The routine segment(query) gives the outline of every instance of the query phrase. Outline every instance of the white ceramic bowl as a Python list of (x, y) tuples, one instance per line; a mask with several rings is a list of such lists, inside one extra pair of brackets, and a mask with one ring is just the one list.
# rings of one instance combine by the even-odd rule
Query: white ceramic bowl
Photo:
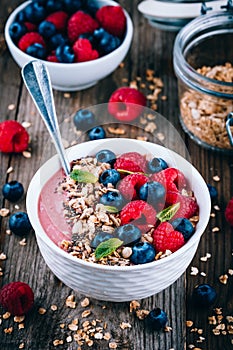
[(210, 210), (210, 198), (208, 189), (205, 182), (199, 172), (186, 160), (176, 153), (162, 146), (147, 142), (121, 138), (120, 140), (112, 138), (103, 140), (91, 141), (80, 144), (67, 149), (67, 154), (69, 161), (82, 156), (93, 155), (101, 149), (110, 149), (117, 154), (121, 154), (127, 151), (134, 151), (144, 154), (151, 154), (155, 156), (162, 157), (169, 165), (180, 169), (188, 180), (193, 191), (196, 197), (200, 212), (199, 222), (198, 222), (195, 233), (184, 246), (169, 256), (160, 260), (141, 265), (129, 266), (105, 266), (93, 263), (83, 261), (70, 255), (57, 246), (48, 236), (42, 227), (38, 215), (38, 202), (41, 189), (48, 180), (60, 167), (60, 163), (58, 157), (54, 156), (41, 167), (34, 176), (28, 189), (26, 202), (28, 214), (36, 235), (37, 240), (42, 256), (49, 267), (60, 280), (73, 289), (91, 297), (98, 299), (119, 302), (145, 298), (163, 290), (174, 282), (183, 274), (193, 258), (197, 249), (200, 239), (206, 227), (209, 220)]
[[(50, 75), (53, 88), (57, 90), (66, 91), (72, 91), (83, 90), (96, 84), (100, 80), (112, 73), (124, 59), (130, 47), (133, 35), (133, 25), (129, 15), (125, 10), (126, 20), (126, 24), (127, 24), (125, 37), (121, 45), (115, 50), (107, 55), (92, 61), (77, 63), (57, 63), (44, 61), (48, 68)], [(5, 27), (5, 38), (9, 49), (15, 61), (21, 68), (30, 61), (36, 59), (20, 50), (13, 42), (9, 34), (9, 28), (18, 13), (32, 1), (27, 1), (19, 6), (12, 12), (7, 21)], [(101, 6), (108, 5), (120, 5), (114, 1), (108, 0), (99, 0), (97, 1)]]

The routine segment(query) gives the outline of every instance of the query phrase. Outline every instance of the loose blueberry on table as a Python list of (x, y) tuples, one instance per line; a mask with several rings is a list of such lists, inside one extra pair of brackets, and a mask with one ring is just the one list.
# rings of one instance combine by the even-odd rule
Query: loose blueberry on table
[(99, 126), (92, 128), (88, 133), (89, 139), (91, 140), (95, 140), (104, 139), (106, 137), (106, 133), (103, 127)]
[(29, 219), (27, 213), (19, 211), (19, 212), (14, 213), (10, 216), (9, 221), (9, 227), (12, 232), (16, 235), (20, 236), (24, 236), (28, 234), (32, 229), (32, 227)]
[(88, 109), (79, 109), (75, 114), (73, 119), (75, 127), (78, 129), (85, 131), (90, 130), (88, 129), (93, 128), (93, 125), (95, 121), (95, 116), (93, 112), (92, 112)]
[(168, 318), (166, 312), (161, 309), (157, 307), (157, 308), (154, 309), (150, 311), (150, 312), (146, 318), (146, 323), (151, 330), (155, 330), (158, 331), (164, 328), (166, 325), (168, 321)]
[(24, 188), (22, 184), (20, 182), (16, 181), (11, 181), (3, 185), (2, 189), (2, 193), (4, 197), (5, 198), (11, 202), (16, 202), (23, 196), (24, 192)]
[(197, 286), (196, 286), (193, 291), (193, 295), (192, 295), (194, 303), (202, 307), (207, 307), (211, 305), (216, 301), (217, 295), (216, 291), (211, 285), (207, 284), (201, 284)]

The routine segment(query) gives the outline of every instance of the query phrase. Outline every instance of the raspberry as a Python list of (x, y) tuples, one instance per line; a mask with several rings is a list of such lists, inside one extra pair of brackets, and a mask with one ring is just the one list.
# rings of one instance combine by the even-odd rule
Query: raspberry
[(179, 191), (186, 187), (186, 181), (183, 173), (178, 170), (179, 169), (173, 168), (167, 168), (165, 169), (152, 175), (150, 179), (154, 181), (160, 182), (165, 187), (167, 191)]
[(173, 226), (169, 223), (167, 222), (163, 222), (155, 229), (152, 236), (153, 236), (153, 244), (157, 252), (161, 251), (164, 252), (169, 249), (171, 252), (175, 252), (177, 250), (185, 244), (185, 241), (183, 236), (181, 232), (174, 230)]
[(92, 33), (96, 29), (99, 27), (99, 23), (88, 14), (83, 12), (84, 11), (78, 11), (72, 15), (68, 21), (67, 29), (68, 33), (68, 37), (71, 42), (73, 42), (78, 38), (80, 34), (87, 33)]
[(52, 62), (59, 62), (55, 54), (52, 54), (46, 57), (46, 59), (47, 61)]
[(122, 37), (124, 35), (126, 28), (126, 18), (123, 9), (119, 6), (115, 6), (107, 5), (102, 7), (98, 10), (96, 14), (96, 18), (104, 29), (114, 36)]
[(144, 106), (146, 106), (146, 97), (141, 92), (134, 88), (128, 87), (120, 87), (112, 93), (109, 99), (108, 106), (108, 110), (111, 115), (118, 120), (123, 121), (131, 121), (135, 119), (142, 113)]
[(233, 226), (233, 196), (229, 201), (226, 207), (225, 212), (225, 217), (228, 223), (232, 226)]
[(23, 282), (17, 281), (19, 282), (12, 282), (8, 284), (5, 285), (0, 291), (0, 302), (5, 309), (13, 315), (16, 316), (20, 316), (25, 314), (30, 310), (33, 305), (34, 301), (34, 294), (32, 290), (29, 285)]
[(194, 197), (189, 196), (185, 196), (177, 192), (173, 191), (169, 191), (167, 192), (166, 201), (166, 205), (170, 205), (174, 204), (178, 202), (180, 203), (180, 207), (176, 213), (173, 217), (173, 219), (178, 218), (185, 218), (189, 219), (190, 218), (198, 213), (198, 205)]
[(29, 22), (24, 22), (24, 24), (26, 27), (28, 32), (34, 32), (38, 29), (37, 28), (36, 24)]
[(98, 58), (99, 56), (98, 51), (92, 49), (92, 46), (89, 40), (84, 38), (79, 38), (81, 39), (76, 40), (73, 46), (73, 51), (75, 55), (75, 62), (83, 62), (93, 60)]
[(0, 151), (7, 153), (15, 152), (18, 153), (25, 151), (27, 149), (29, 140), (29, 136), (26, 130), (19, 122), (12, 120), (8, 120), (0, 123)]
[(155, 224), (156, 220), (156, 214), (157, 214), (154, 208), (150, 205), (144, 201), (140, 200), (135, 200), (130, 202), (124, 206), (120, 213), (121, 225), (125, 225), (126, 224), (131, 223), (139, 228), (142, 232), (146, 232)]
[(141, 186), (145, 184), (148, 180), (148, 179), (145, 175), (135, 173), (137, 174), (131, 174), (123, 178), (120, 183), (118, 187), (118, 189), (125, 199), (129, 200), (136, 199), (137, 197), (137, 192)]
[(54, 25), (58, 31), (64, 31), (66, 28), (66, 26), (68, 18), (68, 14), (66, 12), (62, 11), (58, 11), (50, 14), (45, 20), (49, 22), (54, 24)]
[(25, 34), (20, 38), (20, 39), (18, 43), (18, 47), (24, 52), (28, 49), (27, 48), (33, 44), (38, 43), (44, 46), (45, 48), (45, 43), (43, 38), (39, 33), (35, 32), (29, 32)]
[(117, 169), (127, 170), (133, 172), (145, 172), (147, 166), (147, 162), (145, 158), (140, 154), (136, 152), (126, 152), (128, 153), (124, 153), (118, 158), (117, 159), (114, 165), (114, 167), (117, 171)]

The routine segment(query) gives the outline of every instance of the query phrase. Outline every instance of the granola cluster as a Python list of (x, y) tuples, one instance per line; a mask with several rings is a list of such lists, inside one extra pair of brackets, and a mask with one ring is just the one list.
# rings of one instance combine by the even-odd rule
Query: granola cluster
[[(200, 139), (202, 141), (212, 146), (222, 148), (231, 148), (229, 139), (226, 128), (226, 117), (233, 109), (233, 86), (232, 89), (230, 93), (232, 93), (232, 99), (225, 99), (212, 95), (204, 94), (201, 92), (190, 90), (185, 91), (182, 95), (180, 103), (180, 109), (183, 122), (187, 129)], [(224, 65), (219, 65), (212, 67), (208, 67), (204, 66), (198, 69), (197, 72), (205, 77), (223, 82), (232, 83), (233, 81), (233, 67), (231, 63), (227, 63)], [(214, 91), (214, 85), (213, 87), (210, 82), (206, 88)], [(222, 87), (222, 92), (227, 92)], [(231, 130), (233, 134), (233, 126)]]

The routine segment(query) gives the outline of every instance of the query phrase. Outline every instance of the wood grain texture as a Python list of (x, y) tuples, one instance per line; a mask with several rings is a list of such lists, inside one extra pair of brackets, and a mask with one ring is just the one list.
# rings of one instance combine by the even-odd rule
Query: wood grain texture
[[(212, 210), (216, 215), (211, 221), (203, 236), (197, 253), (186, 274), (163, 292), (141, 301), (141, 308), (150, 310), (157, 306), (167, 311), (171, 332), (150, 332), (134, 313), (129, 313), (129, 303), (117, 303), (103, 302), (91, 299), (90, 306), (91, 314), (86, 320), (100, 319), (102, 327), (106, 322), (106, 331), (111, 332), (111, 341), (116, 341), (120, 350), (178, 350), (189, 349), (190, 343), (203, 350), (232, 349), (231, 337), (227, 335), (215, 336), (212, 331), (213, 326), (208, 325), (208, 317), (214, 314), (212, 309), (198, 311), (191, 303), (192, 290), (197, 283), (207, 282), (214, 285), (218, 293), (217, 307), (222, 307), (224, 316), (232, 315), (233, 302), (232, 291), (232, 279), (231, 275), (226, 286), (219, 282), (219, 276), (228, 272), (232, 265), (232, 232), (224, 217), (224, 209), (227, 202), (233, 194), (233, 158), (211, 153), (194, 144), (182, 131), (179, 121), (177, 84), (173, 69), (172, 54), (175, 33), (164, 32), (149, 26), (147, 22), (137, 10), (137, 5), (140, 1), (120, 1), (120, 3), (128, 10), (133, 20), (135, 30), (131, 49), (124, 62), (124, 66), (88, 90), (70, 93), (68, 99), (63, 92), (54, 91), (55, 103), (63, 138), (68, 140), (73, 126), (72, 117), (77, 109), (107, 102), (110, 95), (117, 87), (128, 84), (140, 77), (145, 83), (146, 69), (152, 69), (156, 77), (161, 78), (164, 84), (162, 94), (167, 96), (167, 100), (158, 99), (158, 111), (175, 126), (185, 143), (193, 164), (201, 173), (207, 182), (216, 186), (219, 192), (218, 203), (220, 211)], [(84, 309), (79, 302), (85, 297), (63, 285), (46, 266), (40, 253), (33, 233), (27, 236), (27, 246), (21, 246), (19, 237), (5, 234), (8, 227), (8, 218), (1, 218), (1, 228), (0, 253), (4, 252), (8, 259), (0, 262), (3, 272), (1, 279), (1, 285), (18, 280), (28, 283), (35, 292), (35, 306), (25, 319), (25, 328), (19, 330), (12, 317), (2, 320), (0, 327), (0, 350), (18, 349), (21, 343), (25, 344), (24, 349), (37, 350), (58, 349), (71, 350), (79, 348), (73, 337), (75, 333), (67, 328), (74, 318), (79, 318), (79, 325), (83, 323), (82, 313)], [(0, 89), (1, 95), (0, 120), (15, 119), (20, 122), (27, 121), (31, 123), (30, 132), (32, 157), (28, 160), (21, 155), (12, 155), (0, 154), (0, 187), (6, 182), (15, 179), (23, 183), (26, 191), (32, 177), (45, 158), (48, 151), (56, 153), (50, 143), (48, 133), (21, 80), (20, 72), (6, 48), (0, 51)], [(1, 39), (3, 34), (3, 26), (10, 10), (8, 1), (4, 0), (1, 3)], [(108, 340), (95, 340), (91, 349), (108, 350)], [(66, 297), (73, 294), (77, 303), (75, 310), (65, 306)], [(125, 126), (126, 136), (132, 137), (145, 131)], [(190, 275), (191, 266), (197, 266), (200, 272), (206, 272), (206, 277), (199, 274), (195, 276)], [(17, 209), (1, 197), (1, 206), (9, 208), (11, 213)], [(194, 322), (192, 329), (203, 329), (203, 334), (186, 327), (186, 319)], [(120, 328), (120, 322), (129, 322), (132, 327), (124, 330)], [(208, 252), (212, 257), (206, 262), (201, 262), (200, 258)], [(63, 340), (64, 344), (56, 347), (52, 344), (55, 339)], [(11, 10), (21, 2), (12, 0), (10, 4)], [(47, 310), (43, 316), (37, 312), (40, 306)], [(5, 334), (4, 329), (13, 326), (12, 334)], [(19, 204), (20, 210), (25, 210), (25, 198)], [(217, 183), (212, 179), (217, 174), (221, 179)], [(142, 91), (147, 95), (150, 91), (148, 85)], [(7, 175), (7, 169), (11, 166), (15, 170)], [(220, 232), (212, 232), (213, 227), (220, 227)], [(57, 305), (57, 311), (51, 311), (51, 305)], [(8, 105), (15, 105), (14, 110), (9, 110)], [(109, 122), (104, 118), (99, 122), (103, 124)], [(67, 343), (67, 337), (72, 335), (72, 341)], [(88, 345), (83, 344), (82, 349), (90, 349)], [(80, 139), (75, 142), (80, 142), (87, 137), (85, 135)], [(200, 336), (206, 339), (199, 343)], [(148, 135), (152, 141), (154, 135)], [(0, 314), (4, 315), (4, 310), (0, 310)], [(109, 138), (114, 136), (108, 133)], [(61, 324), (66, 325), (62, 329)]]

